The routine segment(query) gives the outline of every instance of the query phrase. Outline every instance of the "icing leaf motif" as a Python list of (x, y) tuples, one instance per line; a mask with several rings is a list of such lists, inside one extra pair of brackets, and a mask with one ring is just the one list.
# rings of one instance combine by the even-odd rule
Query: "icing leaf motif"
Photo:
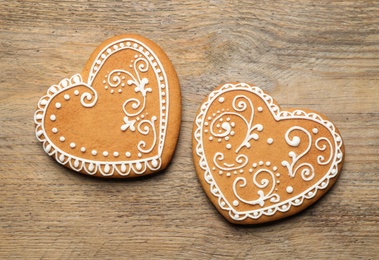
[(128, 116), (125, 116), (124, 119), (125, 124), (121, 126), (121, 130), (124, 131), (126, 131), (129, 127), (132, 132), (136, 131), (135, 130), (135, 126), (134, 125), (136, 121), (137, 120), (130, 120), (130, 122)]

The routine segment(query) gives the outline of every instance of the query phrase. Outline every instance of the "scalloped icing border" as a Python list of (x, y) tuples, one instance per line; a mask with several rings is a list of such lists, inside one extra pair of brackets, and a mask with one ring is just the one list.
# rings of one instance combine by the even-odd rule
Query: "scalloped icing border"
[[(196, 149), (196, 154), (200, 157), (199, 164), (200, 168), (204, 170), (204, 177), (206, 181), (210, 186), (210, 190), (213, 195), (218, 198), (218, 203), (221, 209), (228, 211), (230, 217), (234, 220), (241, 221), (247, 218), (257, 219), (263, 215), (268, 216), (274, 215), (277, 211), (282, 212), (287, 212), (293, 206), (298, 206), (302, 204), (305, 199), (310, 199), (316, 196), (318, 190), (327, 188), (330, 180), (338, 175), (338, 164), (342, 163), (343, 155), (341, 150), (343, 142), (341, 136), (335, 131), (335, 127), (330, 121), (322, 119), (320, 115), (313, 113), (307, 113), (301, 110), (296, 110), (292, 112), (284, 111), (280, 111), (279, 107), (275, 105), (271, 96), (265, 93), (258, 87), (243, 83), (236, 84), (225, 84), (219, 89), (211, 92), (206, 102), (201, 105), (199, 114), (196, 118), (196, 124), (197, 128), (194, 132), (194, 137), (197, 142)], [(330, 170), (314, 185), (295, 197), (284, 201), (275, 205), (256, 210), (240, 212), (235, 210), (222, 194), (211, 173), (206, 160), (201, 140), (201, 135), (202, 123), (208, 109), (214, 100), (223, 93), (236, 89), (248, 91), (259, 96), (266, 104), (274, 118), (277, 121), (288, 118), (295, 119), (303, 119), (312, 120), (325, 126), (330, 132), (334, 138), (335, 154)]]
[[(167, 77), (164, 68), (155, 53), (145, 44), (133, 38), (123, 38), (107, 45), (100, 51), (91, 67), (90, 73), (88, 77), (88, 83), (84, 83), (80, 74), (76, 74), (69, 79), (65, 78), (57, 85), (53, 85), (49, 88), (44, 96), (40, 98), (37, 109), (34, 115), (35, 129), (36, 138), (41, 142), (44, 150), (49, 156), (54, 157), (57, 162), (63, 165), (69, 164), (70, 168), (78, 172), (84, 170), (88, 175), (93, 175), (99, 172), (101, 176), (108, 177), (116, 173), (123, 177), (127, 176), (132, 172), (137, 175), (141, 175), (145, 172), (147, 168), (153, 171), (159, 170), (162, 164), (161, 154), (163, 150), (166, 134), (166, 123), (168, 120), (168, 113), (163, 112), (162, 99), (165, 100), (165, 110), (169, 112), (169, 94)], [(70, 88), (80, 85), (90, 86), (102, 66), (109, 56), (123, 49), (132, 49), (140, 52), (147, 57), (153, 68), (158, 84), (158, 88), (160, 99), (160, 125), (158, 151), (158, 155), (153, 156), (146, 159), (129, 161), (106, 162), (86, 159), (72, 155), (61, 150), (45, 135), (44, 121), (46, 110), (53, 98), (60, 93)]]

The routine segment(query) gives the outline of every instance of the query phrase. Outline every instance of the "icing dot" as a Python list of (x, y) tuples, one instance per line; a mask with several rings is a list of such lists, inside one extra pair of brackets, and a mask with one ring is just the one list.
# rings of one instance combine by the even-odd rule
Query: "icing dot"
[(212, 169), (213, 171), (216, 170), (216, 167), (213, 167)]
[(209, 116), (207, 119), (210, 120), (213, 118)]
[(212, 141), (213, 139), (212, 135), (211, 137), (210, 135), (209, 140)]
[(205, 133), (209, 133), (208, 132), (207, 128), (206, 130), (204, 130)]
[(61, 103), (57, 102), (55, 105), (55, 107), (59, 109), (60, 107), (61, 109)]
[(237, 171), (232, 172), (235, 174), (237, 174)]
[(317, 128), (313, 128), (312, 131), (315, 135), (316, 134), (318, 133), (318, 129)]
[(110, 92), (112, 95), (114, 92), (113, 88)]
[(230, 177), (231, 175), (231, 173), (229, 171), (226, 175), (228, 176), (226, 177)]
[(142, 157), (142, 154), (140, 153), (138, 153), (138, 157)]
[(262, 166), (264, 163), (263, 161), (260, 161), (259, 164), (260, 165)]
[(219, 171), (219, 174), (222, 174), (223, 172), (224, 171)]
[(295, 201), (296, 204), (300, 203), (300, 201), (301, 200), (297, 199)]
[(127, 155), (125, 156), (129, 158), (131, 155), (131, 153), (130, 152), (126, 152), (125, 155)]
[(205, 122), (204, 125), (207, 126), (208, 126), (208, 122)]
[(220, 204), (222, 207), (225, 206), (225, 202), (223, 200)]
[(230, 135), (234, 136), (235, 132), (233, 131), (231, 131)]
[(71, 148), (75, 148), (76, 146), (76, 144), (72, 142), (71, 141), (70, 146)]
[(252, 165), (255, 169), (257, 167), (257, 163), (253, 163), (254, 164)]
[(108, 88), (108, 86), (103, 87), (107, 90)]
[(286, 189), (286, 192), (290, 194), (291, 193), (293, 192), (293, 187), (292, 186), (288, 186)]
[(272, 144), (273, 143), (273, 139), (272, 138), (268, 138), (267, 141), (268, 144)]
[(271, 164), (271, 162), (267, 161), (266, 164), (268, 166), (272, 165)]
[(242, 169), (238, 172), (243, 173), (243, 169)]
[(119, 155), (119, 153), (117, 152), (115, 152), (113, 153), (114, 157), (118, 157)]
[(60, 139), (61, 142), (64, 142), (65, 141), (65, 137), (63, 136), (61, 136)]
[(273, 170), (276, 171), (277, 169), (276, 165), (275, 167), (274, 165)]
[(281, 174), (280, 173), (276, 173), (276, 176), (279, 177), (280, 177)]
[(252, 173), (253, 171), (252, 167), (251, 169), (250, 167), (249, 172)]
[(229, 117), (225, 120), (230, 121), (231, 119)]
[(84, 153), (86, 150), (86, 148), (85, 147), (81, 147), (80, 151)]
[(122, 90), (120, 89), (119, 88), (118, 93), (122, 93)]
[(261, 111), (262, 113), (263, 109), (262, 107), (258, 107), (257, 109), (260, 113)]
[(224, 139), (227, 141), (230, 139), (229, 136), (226, 136)]
[(55, 115), (51, 115), (50, 118), (51, 121), (55, 121), (56, 120), (56, 116)]
[(220, 126), (220, 124), (217, 124), (216, 127), (219, 128)]
[(64, 99), (68, 101), (70, 98), (71, 97), (67, 94), (65, 94), (64, 97)]
[(92, 152), (92, 155), (96, 156), (94, 155), (97, 155), (97, 151), (96, 150), (92, 150), (91, 154)]
[(313, 192), (308, 192), (308, 195), (311, 196), (313, 195)]
[(232, 145), (231, 144), (227, 144), (226, 147), (226, 148), (230, 150), (232, 147)]
[(75, 90), (74, 93), (75, 96), (78, 96), (79, 95), (79, 91), (77, 90)]
[(218, 140), (219, 144), (222, 140), (220, 137)]
[(56, 128), (52, 128), (52, 132), (55, 133), (59, 132), (58, 131), (58, 129)]
[(234, 206), (238, 206), (239, 204), (240, 203), (236, 200), (234, 200), (233, 203)]
[(106, 151), (104, 151), (103, 154), (104, 157), (106, 157), (110, 154)]
[(276, 181), (278, 185), (280, 182), (279, 180)]
[(232, 127), (235, 127), (235, 123), (233, 121), (231, 124)]
[(224, 97), (220, 97), (218, 101), (221, 103), (222, 103), (226, 100), (225, 99)]

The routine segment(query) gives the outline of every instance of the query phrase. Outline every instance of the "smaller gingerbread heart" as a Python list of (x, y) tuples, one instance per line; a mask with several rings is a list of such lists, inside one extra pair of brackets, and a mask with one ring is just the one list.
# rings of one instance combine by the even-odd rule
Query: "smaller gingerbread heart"
[(58, 85), (52, 85), (38, 103), (38, 107), (34, 117), (36, 135), (46, 153), (59, 163), (78, 172), (99, 177), (125, 178), (146, 175), (162, 170), (169, 164), (174, 152), (179, 132), (181, 115), (181, 99), (179, 82), (174, 68), (169, 59), (162, 49), (153, 42), (139, 35), (125, 34), (106, 40), (93, 52), (84, 68), (82, 73), (63, 80)]
[(336, 127), (324, 116), (309, 110), (299, 109), (282, 110), (272, 97), (257, 87), (243, 83), (233, 83), (219, 86), (207, 97), (198, 110), (193, 129), (193, 157), (197, 174), (205, 192), (218, 211), (230, 222), (238, 224), (257, 224), (277, 220), (298, 213), (315, 202), (328, 191), (336, 181), (342, 168), (344, 156), (344, 148), (342, 139)]

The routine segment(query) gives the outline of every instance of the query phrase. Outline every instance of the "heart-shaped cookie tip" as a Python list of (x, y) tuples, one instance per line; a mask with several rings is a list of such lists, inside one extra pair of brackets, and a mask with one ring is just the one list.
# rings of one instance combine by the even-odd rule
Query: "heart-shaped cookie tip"
[(179, 132), (181, 115), (181, 99), (179, 82), (174, 68), (169, 59), (162, 49), (153, 42), (139, 35), (120, 35), (107, 40), (100, 45), (90, 57), (81, 73), (62, 80), (59, 84), (51, 86), (39, 101), (34, 117), (36, 135), (46, 153), (52, 157), (59, 163), (78, 172), (99, 177), (112, 177), (116, 178), (133, 177), (150, 174), (164, 169), (170, 161), (174, 152)]
[(218, 211), (230, 222), (240, 224), (256, 224), (280, 219), (300, 212), (323, 196), (336, 181), (343, 164), (344, 152), (343, 141), (336, 127), (322, 115), (308, 110), (292, 109), (287, 111), (281, 110), (272, 97), (257, 87), (242, 83), (221, 85), (207, 97), (200, 107), (194, 123), (193, 136), (193, 156), (197, 174), (205, 192)]

